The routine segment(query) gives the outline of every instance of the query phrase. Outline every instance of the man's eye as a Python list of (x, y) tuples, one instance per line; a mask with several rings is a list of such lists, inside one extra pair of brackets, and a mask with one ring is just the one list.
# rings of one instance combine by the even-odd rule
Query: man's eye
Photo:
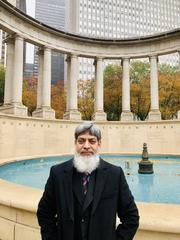
[(96, 142), (96, 140), (91, 140), (89, 141), (91, 144), (95, 144)]
[(84, 140), (78, 140), (79, 145), (80, 144), (83, 144), (84, 142)]

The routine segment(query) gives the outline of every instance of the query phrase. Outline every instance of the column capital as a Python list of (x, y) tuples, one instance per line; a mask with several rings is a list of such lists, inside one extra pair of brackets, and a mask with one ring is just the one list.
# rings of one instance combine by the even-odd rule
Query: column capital
[(159, 58), (158, 60), (158, 55), (156, 54), (152, 55), (150, 55), (149, 58), (149, 60), (156, 60), (158, 64)]
[(51, 48), (47, 46), (43, 46), (42, 49), (45, 51), (51, 52), (52, 48)]
[(37, 55), (44, 55), (44, 48), (42, 47), (38, 47), (38, 50), (36, 52)]
[(100, 61), (103, 62), (104, 58), (100, 56), (96, 56), (94, 59), (93, 65), (95, 66), (99, 60)]
[(65, 60), (68, 64), (70, 61), (71, 57), (68, 53), (65, 58)]
[(15, 40), (16, 39), (23, 41), (24, 39), (24, 37), (23, 36), (18, 34), (14, 34), (13, 36)]
[(79, 55), (75, 53), (72, 53), (68, 56), (71, 58), (78, 58), (79, 56)]
[(124, 60), (128, 60), (126, 61), (130, 60), (131, 57), (129, 56), (125, 56), (120, 59)]
[(7, 36), (3, 41), (3, 43), (8, 43), (6, 44), (10, 43), (14, 43), (15, 39), (15, 38), (14, 34), (10, 35), (11, 34), (7, 35)]
[(156, 54), (149, 55), (149, 58), (152, 59), (157, 59), (158, 57), (158, 55), (157, 54)]
[(103, 61), (104, 59), (104, 57), (100, 56), (96, 56), (95, 59), (97, 61)]

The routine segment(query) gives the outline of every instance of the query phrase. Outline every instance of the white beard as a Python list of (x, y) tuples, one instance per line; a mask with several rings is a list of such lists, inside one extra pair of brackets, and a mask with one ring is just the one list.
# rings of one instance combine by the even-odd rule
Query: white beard
[(77, 170), (79, 172), (86, 172), (90, 173), (98, 167), (100, 160), (99, 156), (98, 154), (91, 156), (81, 156), (80, 154), (76, 153), (75, 152), (74, 161), (73, 159), (74, 166)]

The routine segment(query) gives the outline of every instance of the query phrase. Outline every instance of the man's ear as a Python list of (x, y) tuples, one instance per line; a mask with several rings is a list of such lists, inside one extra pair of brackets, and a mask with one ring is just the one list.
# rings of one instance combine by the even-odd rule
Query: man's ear
[(99, 140), (98, 142), (99, 148), (101, 145), (101, 140)]

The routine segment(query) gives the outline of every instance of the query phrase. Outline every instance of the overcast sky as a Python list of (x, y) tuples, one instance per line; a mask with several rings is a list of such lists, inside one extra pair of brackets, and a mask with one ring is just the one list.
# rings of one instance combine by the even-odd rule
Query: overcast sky
[[(28, 43), (27, 44), (26, 58), (26, 62), (31, 63), (33, 63), (34, 55), (34, 46)], [(35, 17), (35, 0), (26, 0), (27, 14), (33, 17)]]
[(26, 0), (27, 14), (28, 14), (33, 17), (35, 16), (35, 0)]

